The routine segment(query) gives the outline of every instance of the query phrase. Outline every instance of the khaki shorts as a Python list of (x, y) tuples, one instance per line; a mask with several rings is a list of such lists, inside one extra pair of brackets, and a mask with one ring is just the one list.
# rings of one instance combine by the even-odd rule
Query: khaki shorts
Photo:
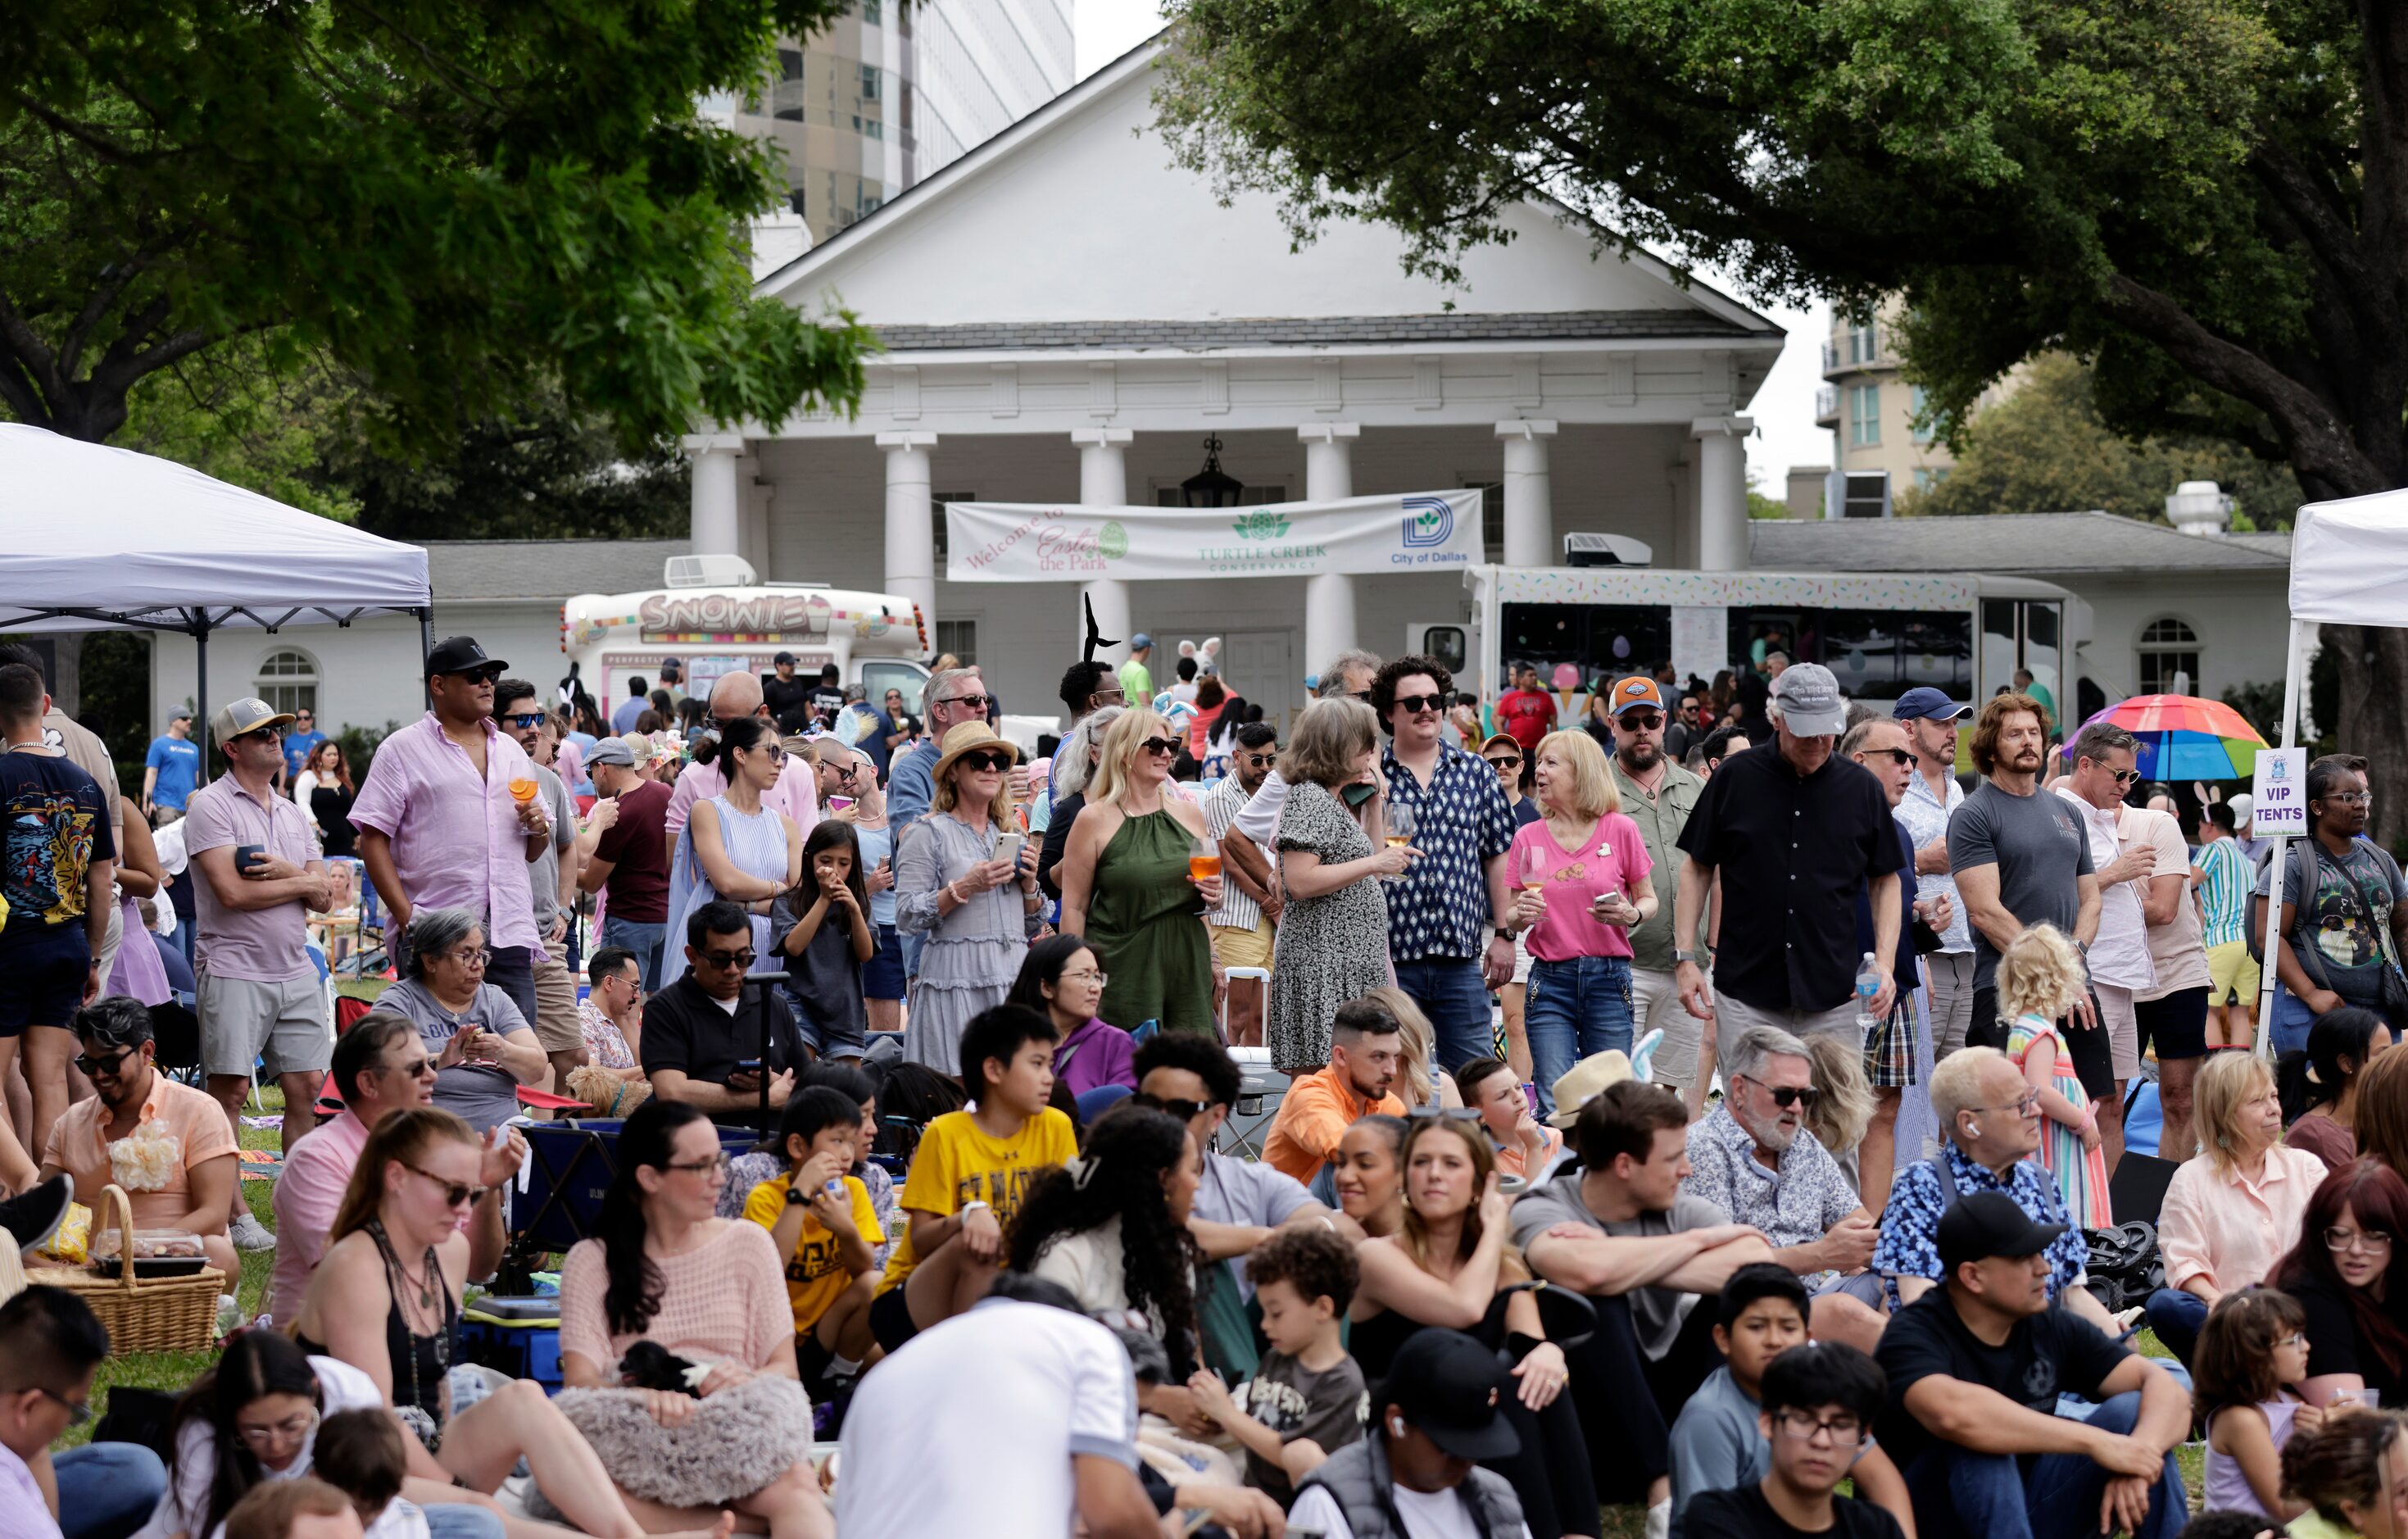
[(1249, 967), (1269, 970), (1272, 961), (1274, 932), (1270, 923), (1259, 921), (1255, 928), (1218, 926), (1210, 927), (1212, 951), (1225, 969), (1232, 967)]
[(251, 1077), (263, 1062), (267, 1075), (324, 1072), (330, 1065), (334, 1035), (326, 1006), (324, 986), (315, 973), (278, 983), (215, 977), (205, 967), (198, 971), (196, 998), (204, 1071), (212, 1075)]
[(563, 960), (555, 957), (533, 964), (532, 971), (537, 1001), (536, 1018), (530, 1023), (538, 1041), (548, 1054), (581, 1049), (583, 1045), (575, 985)]
[(2261, 963), (2249, 953), (2247, 941), (2238, 940), (2206, 949), (2212, 983), (2208, 1000), (2212, 1008), (2234, 1000), (2254, 1010), (2262, 984)]
[(2101, 1026), (2108, 1031), (2114, 1077), (2121, 1084), (2140, 1075), (2141, 1060), (2133, 988), (2094, 982), (2092, 987), (2099, 1005)]

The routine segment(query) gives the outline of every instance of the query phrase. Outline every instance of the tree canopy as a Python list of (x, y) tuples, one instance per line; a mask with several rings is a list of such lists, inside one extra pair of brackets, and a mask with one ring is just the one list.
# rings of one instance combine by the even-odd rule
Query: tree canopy
[[(2408, 483), (2408, 7), (2294, 0), (1374, 0), (1334, 7), (1299, 0), (1172, 0), (1180, 44), (1157, 99), (1165, 130), (1187, 163), (1280, 196), (1300, 236), (1333, 216), (1383, 221), (1407, 234), (1415, 262), (1444, 274), (1469, 243), (1504, 238), (1498, 213), (1514, 200), (1555, 198), (1607, 242), (1644, 242), (1717, 263), (1761, 299), (1827, 295), (1854, 313), (1902, 294), (1908, 365), (1952, 437), (1985, 387), (2018, 363), (2057, 350), (2093, 366), (2097, 412), (2116, 432), (2222, 438), (2287, 466), (2308, 497), (2358, 495)], [(2408, 632), (2327, 630), (2341, 655), (2344, 744), (2375, 756), (2379, 827), (2387, 839), (2408, 833)]]
[(17, 419), (96, 442), (119, 434), (144, 382), (207, 353), (276, 381), (318, 359), (374, 399), (350, 424), (394, 452), (453, 452), (464, 435), (555, 400), (580, 421), (601, 420), (639, 454), (699, 419), (777, 423), (806, 404), (848, 407), (859, 398), (867, 334), (845, 315), (812, 317), (752, 295), (737, 228), (783, 192), (763, 147), (697, 117), (703, 96), (757, 83), (780, 33), (811, 33), (845, 8), (844, 0), (738, 0), (674, 7), (616, 0), (461, 6), (454, 0), (310, 0), (266, 6), (56, 0), (12, 7), (0, 36), (0, 406)]

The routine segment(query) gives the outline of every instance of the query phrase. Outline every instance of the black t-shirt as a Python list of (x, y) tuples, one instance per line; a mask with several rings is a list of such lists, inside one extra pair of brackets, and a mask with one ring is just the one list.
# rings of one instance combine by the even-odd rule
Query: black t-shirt
[(2347, 1289), (2311, 1275), (2281, 1284), (2282, 1289), (2297, 1301), (2303, 1312), (2310, 1354), (2306, 1376), (2312, 1378), (2334, 1374), (2357, 1374), (2367, 1388), (2377, 1390), (2379, 1404), (2388, 1408), (2404, 1402), (2400, 1374), (2389, 1368), (2361, 1331)]
[(1870, 771), (1835, 753), (1812, 776), (1799, 776), (1772, 740), (1725, 760), (1707, 784), (1677, 841), (1679, 850), (1722, 870), (1726, 891), (1741, 899), (1725, 905), (1714, 987), (1758, 1010), (1828, 1010), (1852, 999), (1857, 962), (1856, 900), (1869, 878), (1899, 871), (1902, 856), (1897, 823), (1879, 782)]
[(1688, 1532), (1715, 1535), (1719, 1539), (1902, 1539), (1902, 1530), (1889, 1512), (1867, 1501), (1836, 1496), (1832, 1500), (1833, 1525), (1820, 1532), (1797, 1529), (1773, 1511), (1757, 1485), (1698, 1493), (1684, 1511), (1684, 1523)]
[(93, 777), (65, 757), (30, 750), (0, 753), (0, 889), (11, 908), (5, 928), (0, 928), (0, 950), (22, 961), (76, 956), (89, 960), (86, 922), (91, 862), (117, 858), (108, 799)]
[[(765, 1011), (770, 1034), (767, 1064), (772, 1072), (799, 1068), (804, 1057), (791, 1012), (768, 978), (747, 978), (733, 1015), (705, 993), (690, 972), (649, 998), (644, 1004), (640, 1061), (648, 1078), (666, 1069), (680, 1071), (691, 1079), (724, 1086), (739, 1062), (761, 1057)], [(759, 1126), (762, 1118), (757, 1104), (740, 1110), (713, 1114), (713, 1121), (740, 1126)], [(780, 1111), (772, 1106), (767, 1115), (774, 1121)]]
[(2099, 1400), (2098, 1386), (2131, 1354), (2069, 1309), (2053, 1308), (2016, 1322), (2003, 1345), (1992, 1346), (1974, 1336), (1960, 1318), (1945, 1287), (1935, 1287), (1895, 1315), (1881, 1335), (1875, 1358), (1888, 1376), (1890, 1402), (1877, 1427), (1878, 1441), (1902, 1471), (1937, 1441), (1905, 1406), (1906, 1391), (1925, 1377), (1940, 1375), (1985, 1387), (2028, 1409), (2053, 1416), (2060, 1393)]
[(816, 682), (801, 679), (781, 680), (773, 674), (762, 676), (764, 700), (781, 731), (799, 731), (810, 711), (813, 692), (817, 687)]
[(845, 703), (842, 689), (837, 685), (821, 684), (814, 686), (810, 698), (810, 708), (824, 727), (833, 728)]

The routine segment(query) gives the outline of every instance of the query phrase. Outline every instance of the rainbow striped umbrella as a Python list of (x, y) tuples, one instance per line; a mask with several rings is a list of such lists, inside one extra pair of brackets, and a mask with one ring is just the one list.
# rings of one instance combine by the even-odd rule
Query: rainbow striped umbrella
[(2234, 709), (2220, 701), (2185, 695), (2151, 695), (2128, 698), (2092, 716), (2085, 725), (2105, 722), (2126, 728), (2140, 741), (2135, 763), (2144, 779), (2172, 782), (2182, 780), (2217, 781), (2248, 778), (2253, 774), (2257, 750), (2267, 745), (2261, 735)]

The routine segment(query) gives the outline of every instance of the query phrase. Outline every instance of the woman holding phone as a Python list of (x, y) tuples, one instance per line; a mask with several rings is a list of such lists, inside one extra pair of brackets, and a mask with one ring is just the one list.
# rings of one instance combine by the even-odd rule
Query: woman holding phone
[(1112, 964), (1097, 1014), (1125, 1027), (1154, 1019), (1168, 1030), (1212, 1031), (1212, 957), (1204, 914), (1222, 900), (1217, 845), (1208, 839), (1202, 809), (1168, 792), (1169, 773), (1182, 740), (1166, 718), (1153, 711), (1131, 709), (1107, 730), (1083, 809), (1070, 832), (1061, 869), (1063, 933), (1084, 936)]
[(902, 931), (925, 935), (906, 1023), (904, 1057), (949, 1075), (959, 1075), (959, 1038), (971, 1017), (1005, 1000), (1039, 923), (1042, 900), (1036, 885), (1037, 848), (1018, 830), (1009, 773), (1019, 758), (1018, 748), (982, 722), (966, 722), (946, 732), (934, 770), (930, 813), (903, 830), (896, 856), (896, 919)]

